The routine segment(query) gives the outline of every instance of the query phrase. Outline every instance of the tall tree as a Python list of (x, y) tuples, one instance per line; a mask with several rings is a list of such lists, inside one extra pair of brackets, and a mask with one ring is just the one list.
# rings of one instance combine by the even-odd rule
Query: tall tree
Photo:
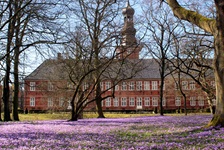
[(215, 126), (219, 125), (224, 126), (224, 78), (223, 80), (224, 74), (223, 70), (224, 68), (224, 54), (223, 56), (224, 45), (224, 0), (214, 0), (214, 2), (216, 10), (216, 18), (208, 18), (202, 15), (195, 11), (189, 10), (183, 7), (179, 4), (177, 0), (167, 0), (168, 5), (170, 6), (175, 16), (179, 18), (179, 19), (186, 20), (194, 24), (203, 29), (207, 32), (211, 33), (214, 37), (214, 46), (215, 44), (214, 59), (213, 66), (215, 79), (216, 89), (216, 110), (214, 115), (208, 126)]
[(170, 11), (168, 8), (160, 8), (160, 1), (158, 0), (157, 1), (153, 0), (147, 0), (149, 1), (145, 1), (142, 3), (146, 3), (149, 5), (142, 5), (146, 8), (143, 8), (144, 15), (145, 21), (148, 34), (145, 38), (148, 41), (144, 42), (149, 52), (150, 57), (154, 57), (152, 58), (158, 63), (159, 67), (160, 78), (161, 82), (160, 87), (160, 104), (159, 102), (160, 115), (163, 115), (163, 104), (164, 94), (163, 94), (165, 83), (165, 78), (171, 73), (168, 69), (167, 67), (169, 62), (168, 59), (172, 59), (170, 53), (175, 35), (175, 34), (180, 33), (182, 29), (178, 28), (180, 22), (171, 16)]
[(102, 100), (100, 88), (100, 84), (101, 80), (99, 77), (101, 75), (99, 68), (100, 65), (101, 67), (101, 61), (102, 57), (107, 57), (107, 50), (109, 46), (112, 46), (112, 42), (115, 42), (113, 37), (117, 37), (115, 36), (119, 33), (116, 32), (117, 26), (116, 28), (115, 20), (118, 15), (119, 9), (119, 4), (115, 4), (116, 1), (112, 0), (100, 1), (102, 0), (90, 1), (79, 0), (77, 3), (80, 8), (75, 9), (77, 18), (79, 18), (81, 22), (80, 24), (86, 29), (90, 44), (89, 47), (90, 51), (90, 59), (93, 66), (92, 67), (99, 70), (99, 72), (95, 70), (92, 77), (94, 81), (95, 85), (95, 96), (97, 108), (98, 116), (100, 118), (104, 118), (104, 116), (102, 110), (101, 102)]
[[(6, 51), (1, 58), (1, 61), (5, 59), (6, 69), (5, 68), (4, 87), (3, 93), (4, 111), (4, 121), (11, 121), (10, 114), (9, 103), (9, 99), (10, 93), (14, 92), (13, 105), (13, 116), (14, 120), (19, 120), (18, 113), (19, 83), (19, 66), (20, 62), (19, 55), (26, 50), (31, 47), (37, 48), (37, 44), (38, 45), (57, 43), (59, 28), (55, 27), (62, 22), (56, 23), (55, 19), (57, 19), (62, 10), (58, 8), (56, 12), (50, 9), (52, 5), (57, 7), (58, 3), (56, 0), (49, 1), (47, 2), (39, 0), (32, 1), (32, 0), (19, 1), (15, 0), (11, 0), (9, 1), (1, 2), (3, 8), (2, 14), (8, 18), (4, 17), (1, 20), (0, 32), (2, 36), (1, 41), (6, 44)], [(10, 77), (11, 72), (13, 72), (14, 78), (14, 91), (10, 91), (10, 85), (12, 81)], [(10, 67), (13, 65), (14, 68)]]

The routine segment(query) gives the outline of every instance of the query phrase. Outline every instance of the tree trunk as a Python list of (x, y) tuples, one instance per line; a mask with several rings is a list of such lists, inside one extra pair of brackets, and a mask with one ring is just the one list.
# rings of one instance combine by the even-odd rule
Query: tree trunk
[(16, 46), (14, 52), (15, 55), (14, 60), (14, 89), (13, 106), (13, 118), (15, 121), (19, 121), (18, 109), (19, 93), (19, 68), (18, 70), (19, 64), (19, 58), (20, 52), (21, 40), (23, 36), (22, 32), (20, 35), (20, 27), (21, 21), (20, 23), (21, 17), (21, 13), (17, 11), (19, 11), (19, 4), (18, 0), (15, 4), (15, 13), (18, 13), (16, 18), (16, 22), (17, 24), (15, 30), (15, 34), (16, 38), (15, 43)]
[(160, 93), (160, 115), (163, 116), (164, 115), (163, 108), (163, 90), (164, 82), (164, 78), (162, 75), (161, 80)]
[(18, 50), (15, 54), (14, 67), (14, 90), (13, 105), (13, 118), (15, 121), (19, 121), (18, 109), (18, 105), (19, 91), (19, 80), (18, 73), (19, 57), (19, 53)]
[(101, 98), (98, 98), (96, 101), (97, 110), (98, 116), (97, 118), (105, 118), (103, 111), (101, 102), (102, 102)]
[(5, 76), (3, 88), (4, 88), (3, 90), (3, 94), (4, 110), (4, 121), (11, 121), (10, 115), (9, 102), (10, 93), (9, 82), (9, 73), (10, 72), (6, 71), (6, 75)]
[(216, 126), (220, 125), (224, 127), (224, 54), (223, 56), (224, 52), (224, 0), (218, 0), (216, 1), (215, 1), (217, 13), (216, 21), (217, 31), (215, 35), (214, 33), (215, 47), (214, 67), (215, 82), (216, 84), (216, 110), (214, 115), (212, 119), (208, 125), (211, 126)]
[(214, 98), (208, 95), (207, 97), (209, 106), (209, 108), (211, 115), (214, 115), (215, 113), (215, 107), (212, 100)]
[(213, 64), (216, 87), (216, 108), (215, 113), (212, 119), (208, 125), (209, 126), (218, 126), (220, 125), (224, 127), (224, 0), (214, 0), (216, 8), (216, 20), (205, 17), (201, 15), (196, 12), (187, 10), (180, 6), (177, 0), (167, 0), (167, 1), (169, 5), (172, 9), (174, 15), (183, 20), (186, 20), (198, 26), (206, 31), (211, 33), (214, 37), (215, 52), (214, 57), (214, 66)]
[(78, 121), (78, 115), (75, 108), (74, 101), (73, 99), (71, 102), (72, 111), (71, 109), (71, 119), (68, 121)]

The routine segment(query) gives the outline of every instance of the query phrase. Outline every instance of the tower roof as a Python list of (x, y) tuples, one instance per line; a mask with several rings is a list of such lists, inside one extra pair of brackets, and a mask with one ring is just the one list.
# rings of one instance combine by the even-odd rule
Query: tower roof
[(123, 8), (122, 13), (123, 15), (127, 15), (125, 14), (130, 15), (134, 15), (135, 11), (130, 5), (130, 4), (129, 0), (127, 0), (126, 5), (126, 6), (127, 7)]

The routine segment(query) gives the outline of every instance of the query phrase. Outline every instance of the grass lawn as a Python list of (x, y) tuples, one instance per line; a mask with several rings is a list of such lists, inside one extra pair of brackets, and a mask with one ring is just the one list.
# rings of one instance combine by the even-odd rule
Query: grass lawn
[[(19, 114), (19, 117), (20, 121), (27, 121), (44, 120), (69, 120), (70, 118), (70, 113), (47, 113), (39, 114), (31, 113), (29, 114)], [(127, 118), (131, 117), (148, 116), (154, 116), (154, 114), (147, 113), (139, 114), (133, 114), (117, 113), (104, 113), (105, 117), (108, 118)], [(96, 118), (97, 116), (97, 114), (95, 113), (89, 112), (91, 113), (84, 113), (83, 117), (86, 118)]]
[(99, 150), (103, 149), (108, 150), (167, 150), (165, 149), (174, 150), (182, 149), (191, 150), (218, 150), (224, 149), (224, 128), (216, 129), (212, 128), (208, 130), (203, 129), (203, 126), (207, 124), (212, 117), (210, 114), (190, 114), (187, 116), (180, 114), (168, 115), (162, 116), (150, 114), (151, 115), (143, 114), (105, 114), (108, 118), (100, 119), (92, 118), (96, 114), (84, 114), (87, 118), (74, 122), (67, 121), (69, 114), (22, 114), (20, 116), (21, 122), (0, 122), (0, 149), (31, 150), (29, 149), (42, 150), (48, 149), (61, 150), (65, 149), (68, 150), (72, 149), (87, 150)]

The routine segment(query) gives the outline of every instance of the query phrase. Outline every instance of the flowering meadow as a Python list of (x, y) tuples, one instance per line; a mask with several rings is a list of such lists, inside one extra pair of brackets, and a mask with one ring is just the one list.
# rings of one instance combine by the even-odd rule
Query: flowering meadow
[(82, 119), (76, 122), (70, 122), (65, 120), (43, 121), (4, 122), (0, 122), (0, 149), (35, 150), (55, 149), (53, 150), (88, 149), (99, 150), (103, 149), (120, 150), (149, 150), (151, 149), (156, 150), (171, 149), (169, 150), (184, 149), (188, 150), (190, 149), (195, 150), (199, 149), (208, 150), (215, 150), (224, 149), (224, 128), (206, 130), (202, 128), (211, 119), (211, 115), (190, 115), (188, 116), (150, 116), (146, 117), (124, 118), (102, 119)]

